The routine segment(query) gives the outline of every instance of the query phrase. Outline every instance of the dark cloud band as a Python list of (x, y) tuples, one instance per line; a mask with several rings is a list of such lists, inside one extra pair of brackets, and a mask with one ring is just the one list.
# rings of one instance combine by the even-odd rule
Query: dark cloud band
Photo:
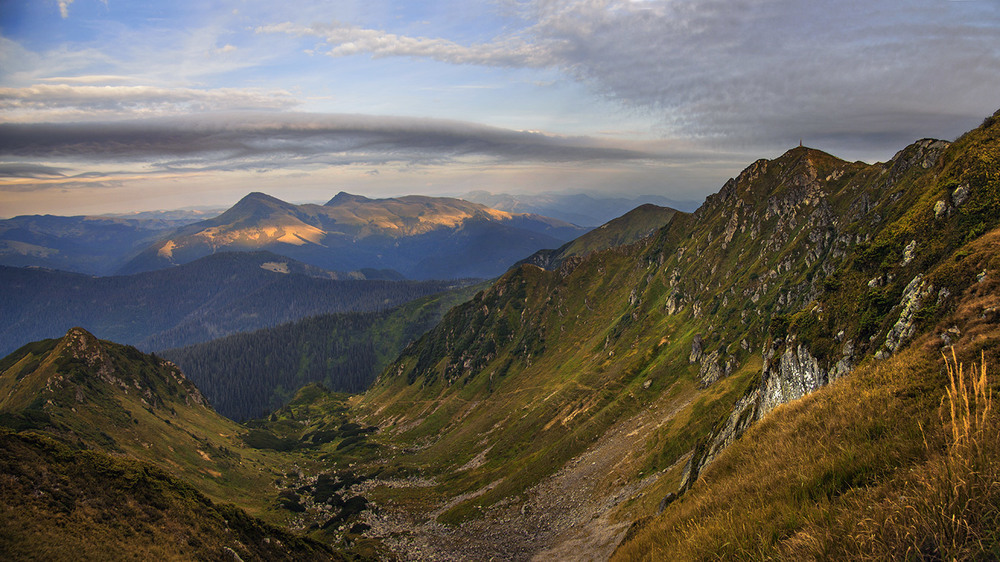
[(651, 153), (614, 147), (585, 137), (562, 137), (493, 128), (460, 122), (382, 117), (263, 113), (193, 116), (174, 119), (101, 123), (60, 123), (0, 124), (0, 156), (22, 159), (101, 159), (119, 161), (173, 162), (179, 165), (197, 166), (201, 163), (215, 167), (225, 166), (227, 161), (242, 168), (245, 161), (278, 156), (314, 163), (362, 163), (447, 161), (469, 157), (501, 161), (556, 162), (607, 160), (617, 161), (653, 158)]
[(49, 166), (27, 163), (0, 163), (0, 177), (15, 178), (31, 178), (35, 179), (44, 178), (58, 178), (65, 177), (64, 169)]

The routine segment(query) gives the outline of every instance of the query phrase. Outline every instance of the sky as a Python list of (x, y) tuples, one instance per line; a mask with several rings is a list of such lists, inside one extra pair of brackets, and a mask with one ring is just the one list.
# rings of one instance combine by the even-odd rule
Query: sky
[(649, 194), (698, 202), (756, 159), (776, 157), (800, 142), (848, 160), (884, 161), (911, 142), (926, 137), (954, 139), (1000, 108), (1000, 0), (420, 0), (255, 1), (0, 0), (0, 217), (28, 214), (90, 214), (231, 205), (250, 191), (262, 191), (291, 202), (324, 202), (341, 190), (377, 198), (409, 194), (456, 195), (475, 190), (512, 193), (581, 192), (627, 196)]

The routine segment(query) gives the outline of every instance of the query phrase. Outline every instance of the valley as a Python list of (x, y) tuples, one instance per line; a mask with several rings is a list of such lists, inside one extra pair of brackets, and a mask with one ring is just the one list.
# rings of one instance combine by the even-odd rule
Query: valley
[[(413, 291), (361, 315), (319, 316), (162, 354), (191, 370), (79, 328), (22, 347), (0, 362), (0, 435), (20, 454), (4, 456), (4, 476), (30, 511), (4, 510), (4, 523), (46, 519), (56, 485), (25, 479), (41, 465), (63, 475), (67, 454), (92, 459), (68, 480), (120, 481), (142, 471), (173, 499), (137, 496), (129, 505), (152, 504), (140, 529), (176, 528), (175, 505), (199, 504), (206, 545), (191, 545), (190, 557), (295, 558), (434, 560), (614, 560), (908, 557), (975, 559), (1000, 556), (995, 456), (1000, 450), (1000, 422), (992, 402), (1000, 345), (1000, 111), (954, 141), (918, 139), (884, 163), (849, 162), (803, 145), (749, 165), (692, 213), (645, 205), (584, 234), (557, 222), (425, 198), (374, 200), (342, 193), (325, 206), (295, 206), (254, 193), (213, 221), (186, 225), (140, 254), (129, 266), (139, 271), (159, 260), (184, 262), (230, 234), (264, 216), (294, 217), (294, 227), (254, 237), (288, 254), (218, 254), (160, 271), (162, 276), (210, 259), (259, 259), (247, 267), (257, 275), (318, 284), (315, 268), (294, 249), (335, 246), (327, 216), (358, 241), (397, 222), (386, 211), (424, 204), (428, 214), (406, 226), (421, 231), (460, 223), (468, 240), (482, 236), (506, 248), (492, 221), (503, 218), (505, 230), (534, 228), (545, 248), (511, 244), (510, 253), (459, 271), (496, 278), (480, 284), (448, 282)], [(86, 534), (120, 528), (127, 515), (101, 510), (93, 491), (80, 490), (62, 508)], [(0, 533), (0, 550), (38, 553), (54, 532), (38, 522), (31, 534)], [(342, 370), (366, 388), (356, 395), (330, 391), (338, 360), (365, 357)], [(365, 267), (392, 267), (408, 277), (423, 278), (430, 269), (382, 261)], [(157, 552), (165, 539), (151, 531), (127, 546)], [(446, 258), (420, 257), (441, 267), (465, 255), (435, 237)], [(264, 298), (288, 310), (287, 289), (277, 284)], [(212, 317), (250, 299), (241, 294), (207, 313)], [(557, 230), (574, 239), (553, 242)]]
[(363, 392), (403, 348), (435, 325), (449, 308), (470, 298), (489, 283), (472, 285), (449, 283), (447, 287), (431, 285), (444, 290), (387, 310), (319, 315), (248, 333), (240, 333), (185, 347), (162, 350), (159, 354), (179, 365), (209, 398), (217, 411), (233, 419), (243, 420), (261, 416), (289, 401), (300, 386), (318, 381), (333, 391)]

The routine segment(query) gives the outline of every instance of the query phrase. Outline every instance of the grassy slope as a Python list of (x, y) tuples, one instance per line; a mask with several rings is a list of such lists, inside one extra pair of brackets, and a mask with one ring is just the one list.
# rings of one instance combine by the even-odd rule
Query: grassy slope
[(26, 433), (16, 434), (0, 428), (0, 551), (9, 559), (86, 560), (132, 559), (141, 560), (162, 559), (235, 560), (312, 560), (344, 559), (321, 543), (299, 537), (254, 518), (232, 505), (216, 505), (194, 488), (152, 464), (86, 450), (76, 450), (41, 435)]
[(247, 447), (239, 436), (246, 429), (214, 412), (202, 399), (199, 392), (170, 364), (126, 346), (100, 341), (82, 330), (73, 329), (65, 338), (29, 345), (3, 360), (0, 389), (5, 398), (0, 404), (2, 423), (12, 428), (42, 430), (74, 446), (123, 454), (150, 462), (194, 486), (215, 501), (232, 502), (270, 521), (281, 522), (287, 515), (271, 510), (275, 497), (263, 491), (270, 490), (272, 478), (293, 460), (276, 452)]
[[(641, 405), (640, 388), (651, 373), (641, 372), (634, 351), (618, 349), (624, 360), (615, 358), (604, 343), (617, 311), (589, 311), (587, 303), (601, 293), (629, 283), (625, 279), (584, 274), (588, 269), (580, 269), (577, 289), (564, 295), (557, 292), (555, 275), (527, 265), (464, 308), (493, 308), (437, 335), (446, 340), (458, 340), (455, 346), (463, 354), (450, 365), (455, 367), (480, 357), (497, 354), (477, 377), (460, 367), (451, 369), (439, 360), (431, 367), (440, 374), (410, 386), (403, 375), (364, 396), (388, 426), (392, 443), (431, 445), (397, 462), (401, 473), (416, 471), (429, 476), (441, 469), (442, 494), (469, 492), (499, 480), (497, 487), (475, 499), (475, 504), (487, 505), (525, 489), (591, 443), (606, 425)], [(521, 311), (539, 306), (547, 311), (545, 336), (535, 337), (541, 323), (531, 322), (525, 331), (520, 324)], [(447, 521), (474, 514), (473, 501), (467, 501), (444, 516)], [(457, 470), (486, 449), (485, 463), (472, 470)], [(593, 424), (574, 424), (573, 419), (582, 412), (598, 417)], [(405, 370), (421, 359), (405, 352), (400, 362)], [(595, 269), (611, 265), (629, 274), (628, 269), (596, 259), (589, 266)], [(673, 382), (657, 376), (657, 387)], [(611, 261), (623, 261), (625, 256), (613, 256)], [(542, 306), (551, 294), (550, 304)]]
[(791, 558), (962, 558), (1000, 555), (1000, 517), (996, 457), (1000, 452), (1000, 425), (994, 408), (974, 449), (956, 447), (947, 393), (948, 380), (939, 333), (963, 334), (953, 342), (960, 362), (970, 365), (983, 359), (992, 368), (1000, 359), (1000, 331), (995, 314), (982, 312), (1000, 307), (1000, 231), (995, 231), (960, 250), (966, 270), (992, 273), (963, 292), (960, 305), (905, 351), (884, 362), (870, 362), (843, 379), (803, 399), (777, 408), (716, 459), (693, 488), (659, 515), (643, 522), (616, 553), (616, 560)]
[[(919, 270), (938, 292), (917, 317), (924, 334), (897, 356), (882, 362), (867, 360), (850, 376), (799, 401), (778, 408), (716, 459), (693, 489), (659, 515), (643, 523), (616, 553), (617, 559), (818, 558), (971, 558), (1000, 555), (997, 473), (994, 460), (1000, 449), (996, 410), (972, 445), (950, 433), (954, 425), (946, 399), (948, 382), (942, 351), (947, 340), (954, 343), (961, 363), (984, 360), (992, 369), (1000, 360), (1000, 328), (996, 311), (1000, 306), (1000, 229), (982, 233), (995, 225), (1000, 193), (1000, 134), (995, 117), (957, 141), (927, 179), (924, 191), (907, 195), (909, 208), (865, 245), (851, 266), (838, 272), (836, 289), (821, 294), (820, 307), (862, 336), (875, 330), (867, 325), (876, 296), (892, 287), (862, 290), (857, 287), (872, 272), (909, 279)], [(949, 221), (935, 220), (931, 208), (961, 185), (970, 189), (970, 198)], [(908, 239), (925, 249), (912, 266), (902, 265), (895, 258)], [(813, 348), (822, 347), (824, 331), (813, 325), (809, 334)], [(881, 337), (873, 337), (868, 356), (878, 350)], [(891, 323), (897, 315), (889, 314), (881, 324)], [(800, 313), (790, 325), (809, 317)]]
[(568, 243), (561, 253), (561, 257), (580, 256), (590, 252), (628, 244), (650, 235), (654, 233), (670, 221), (678, 211), (674, 209), (648, 204), (642, 205), (620, 217), (615, 219)]
[[(349, 544), (339, 541), (348, 531), (334, 526), (348, 524), (365, 501), (343, 494), (331, 496), (331, 484), (348, 477), (337, 472), (314, 495), (323, 499), (303, 505), (286, 501), (318, 486), (314, 475), (331, 466), (329, 454), (335, 451), (337, 459), (351, 459), (351, 449), (364, 449), (364, 429), (347, 423), (347, 397), (305, 388), (298, 398), (309, 402), (310, 408), (295, 407), (270, 421), (244, 427), (215, 413), (175, 366), (155, 356), (142, 354), (133, 348), (99, 340), (78, 327), (60, 339), (30, 344), (0, 362), (0, 423), (5, 453), (2, 457), (4, 486), (0, 547), (6, 552), (68, 559), (75, 548), (79, 557), (97, 559), (117, 551), (122, 558), (230, 559), (229, 548), (245, 559), (330, 559), (343, 555), (361, 559), (380, 558), (379, 546), (351, 535)], [(338, 552), (288, 533), (288, 528), (298, 532), (315, 531), (316, 538), (337, 546)], [(57, 533), (69, 533), (65, 541), (54, 541)]]
[(591, 252), (605, 250), (609, 248), (631, 244), (654, 234), (665, 225), (669, 223), (678, 212), (674, 209), (650, 204), (643, 204), (625, 214), (602, 225), (554, 250), (542, 250), (522, 262), (543, 266), (547, 269), (558, 269), (568, 258), (585, 256)]
[[(440, 518), (451, 523), (476, 515), (478, 509), (518, 495), (586, 448), (614, 422), (647, 406), (677, 381), (696, 387), (698, 366), (687, 363), (693, 337), (703, 334), (705, 353), (717, 352), (735, 364), (733, 377), (721, 388), (695, 392), (693, 401), (645, 445), (645, 471), (671, 467), (726, 418), (734, 401), (758, 381), (750, 367), (771, 340), (804, 342), (828, 369), (839, 356), (836, 334), (856, 342), (858, 358), (875, 353), (900, 314), (902, 289), (916, 274), (946, 261), (962, 243), (997, 223), (996, 162), (998, 124), (991, 123), (959, 140), (935, 165), (922, 166), (922, 146), (910, 147), (888, 165), (848, 163), (817, 151), (798, 147), (775, 161), (756, 162), (693, 215), (679, 215), (652, 240), (591, 255), (570, 272), (546, 272), (527, 265), (513, 271), (474, 300), (452, 311), (438, 328), (405, 351), (361, 402), (364, 419), (384, 427), (383, 442), (400, 449), (391, 471), (437, 477), (438, 487), (407, 491), (414, 506), (472, 492), (479, 494), (455, 505)], [(959, 294), (970, 281), (967, 274), (941, 267), (931, 277), (935, 286)], [(943, 219), (934, 219), (934, 204), (967, 183), (971, 197)], [(947, 301), (918, 318), (918, 329), (954, 303)], [(903, 247), (916, 240), (916, 259), (903, 265)], [(883, 286), (869, 292), (868, 281), (884, 275)]]

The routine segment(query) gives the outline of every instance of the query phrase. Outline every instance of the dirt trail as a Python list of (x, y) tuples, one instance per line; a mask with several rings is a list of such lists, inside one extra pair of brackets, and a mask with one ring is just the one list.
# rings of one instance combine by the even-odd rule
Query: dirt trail
[(369, 535), (381, 537), (403, 560), (536, 560), (541, 561), (606, 560), (627, 531), (630, 521), (616, 521), (615, 510), (620, 504), (643, 493), (659, 474), (650, 475), (640, 480), (629, 480), (639, 445), (653, 432), (689, 403), (690, 399), (661, 399), (633, 417), (618, 422), (586, 451), (566, 464), (563, 469), (529, 490), (523, 504), (495, 504), (483, 518), (453, 528), (433, 522), (437, 512), (420, 516), (385, 509), (378, 515), (371, 514), (367, 521), (372, 527)]

